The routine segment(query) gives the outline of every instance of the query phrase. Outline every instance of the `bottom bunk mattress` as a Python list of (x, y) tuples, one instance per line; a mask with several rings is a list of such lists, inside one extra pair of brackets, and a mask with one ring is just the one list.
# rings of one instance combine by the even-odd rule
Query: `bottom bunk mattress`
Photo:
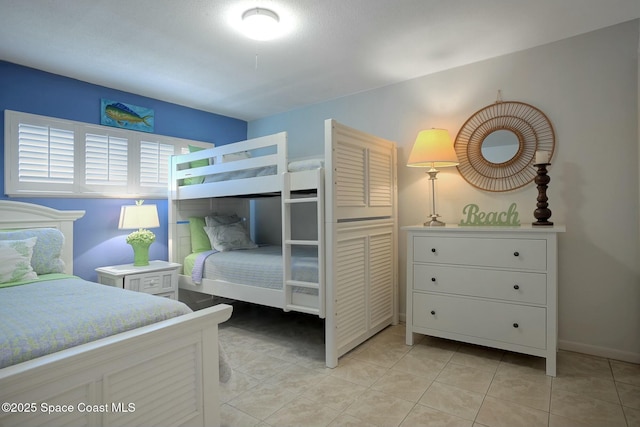
[(0, 288), (0, 368), (12, 365), (79, 345), (191, 312), (185, 304), (174, 300), (94, 283), (71, 276), (56, 275), (56, 280), (43, 280), (15, 286)]
[[(281, 246), (267, 245), (254, 249), (226, 251), (226, 252), (209, 251), (189, 255), (184, 262), (184, 274), (192, 277), (193, 282), (199, 284), (203, 278), (265, 288), (281, 290), (283, 286), (283, 258)], [(318, 283), (318, 265), (317, 248), (301, 246), (293, 248), (292, 255), (292, 279), (297, 281), (314, 283)], [(318, 295), (318, 290), (294, 286), (294, 292), (308, 293)]]

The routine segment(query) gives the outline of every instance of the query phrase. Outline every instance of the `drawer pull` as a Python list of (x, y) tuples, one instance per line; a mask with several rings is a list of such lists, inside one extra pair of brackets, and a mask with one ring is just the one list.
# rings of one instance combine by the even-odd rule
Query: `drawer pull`
[(520, 327), (519, 326), (519, 324), (517, 323), (513, 323), (513, 327), (516, 328)]
[(516, 251), (512, 254), (516, 257), (518, 257), (520, 255), (518, 251)]
[(435, 247), (434, 249), (433, 247), (431, 250), (432, 253), (435, 253), (436, 251)]
[(435, 311), (433, 309), (430, 313), (431, 315), (435, 315)]
[(512, 287), (516, 290), (519, 290), (520, 286), (519, 288), (519, 285), (515, 284), (517, 285), (515, 285)]
[(432, 282), (436, 282), (436, 278), (434, 277), (432, 277), (431, 280)]

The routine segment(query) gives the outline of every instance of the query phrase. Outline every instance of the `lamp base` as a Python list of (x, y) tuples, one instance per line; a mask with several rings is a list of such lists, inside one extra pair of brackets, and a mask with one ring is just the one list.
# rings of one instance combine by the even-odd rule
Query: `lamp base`
[(438, 220), (439, 215), (435, 214), (433, 215), (432, 215), (430, 220), (427, 221), (422, 225), (427, 226), (443, 226), (447, 225), (443, 222)]
[(145, 266), (149, 265), (149, 247), (151, 243), (141, 242), (137, 242), (129, 244), (133, 247), (134, 254), (134, 261), (133, 266)]

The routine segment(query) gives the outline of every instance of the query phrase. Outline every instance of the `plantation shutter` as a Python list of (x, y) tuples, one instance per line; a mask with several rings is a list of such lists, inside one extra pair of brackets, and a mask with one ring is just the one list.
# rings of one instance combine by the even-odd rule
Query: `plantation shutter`
[(128, 140), (125, 138), (121, 138), (109, 135), (100, 135), (87, 133), (85, 137), (85, 183), (95, 185), (127, 185), (128, 179), (127, 171), (128, 151)]
[(174, 146), (172, 145), (146, 141), (141, 141), (140, 146), (140, 185), (143, 187), (158, 187), (167, 188), (168, 184), (169, 170), (169, 159), (174, 153)]
[(64, 197), (166, 198), (169, 184), (169, 163), (171, 155), (188, 152), (189, 145), (211, 147), (210, 143), (85, 123), (13, 111), (4, 110), (5, 119), (4, 194), (9, 196)]
[(18, 127), (18, 182), (56, 183), (61, 184), (74, 184), (74, 134), (73, 130), (58, 129), (47, 126), (40, 126), (20, 123)]

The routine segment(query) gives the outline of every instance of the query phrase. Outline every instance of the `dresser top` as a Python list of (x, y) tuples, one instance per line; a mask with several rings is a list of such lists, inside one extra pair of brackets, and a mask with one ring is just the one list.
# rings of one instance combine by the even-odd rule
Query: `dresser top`
[(444, 226), (434, 226), (414, 225), (401, 227), (402, 230), (411, 231), (422, 231), (447, 233), (464, 232), (501, 232), (524, 233), (558, 233), (565, 232), (566, 230), (564, 225), (543, 226), (535, 226), (528, 224), (520, 226), (512, 226), (461, 226), (457, 224), (448, 224)]

